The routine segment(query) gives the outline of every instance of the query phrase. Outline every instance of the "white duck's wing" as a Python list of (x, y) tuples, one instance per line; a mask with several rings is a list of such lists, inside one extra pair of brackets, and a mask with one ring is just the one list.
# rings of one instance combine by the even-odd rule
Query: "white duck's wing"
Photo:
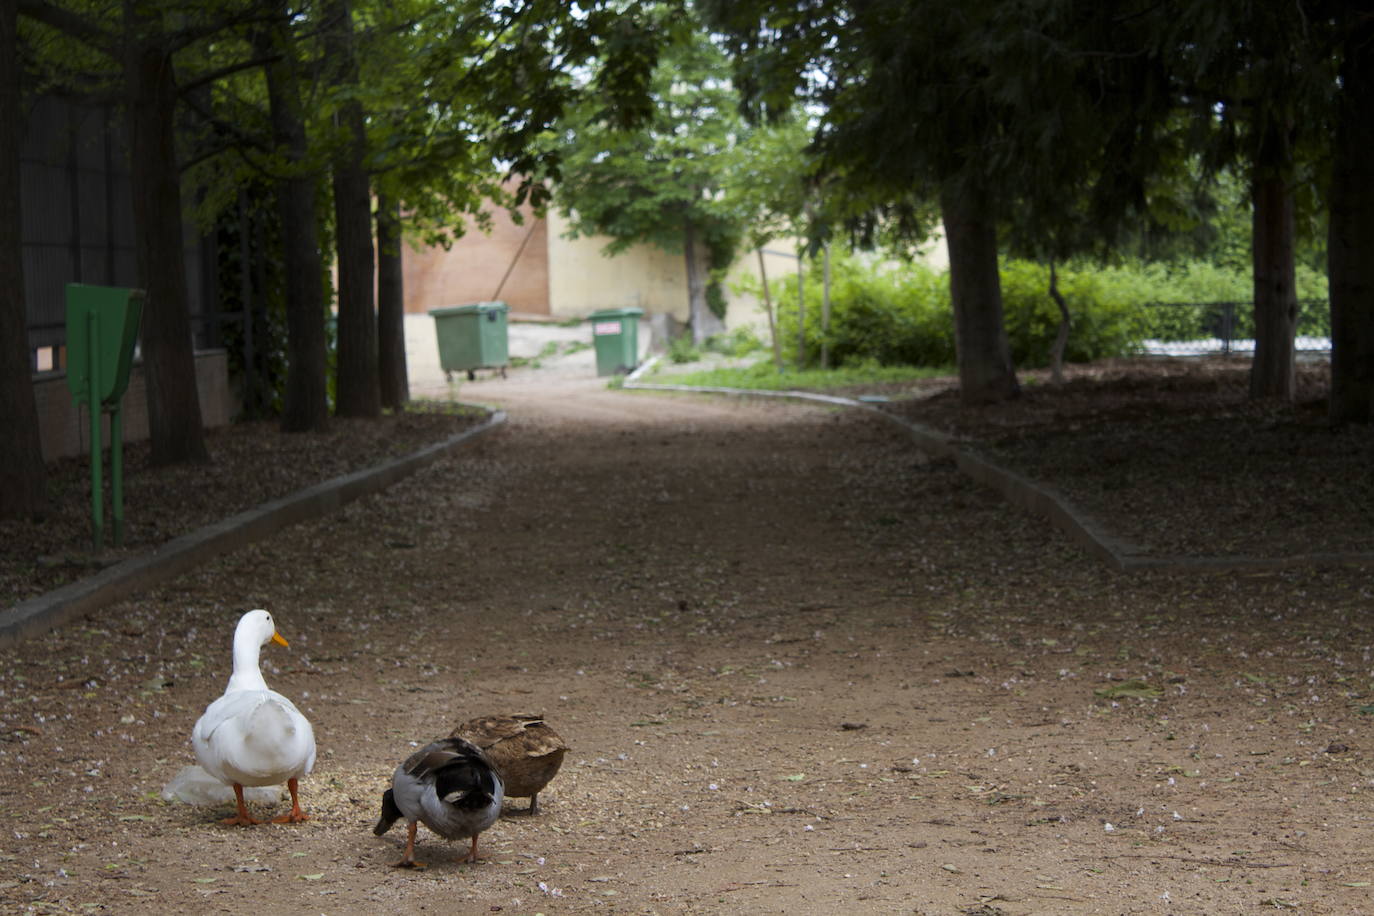
[(279, 784), (309, 773), (315, 760), (315, 745), (312, 725), (287, 698), (270, 690), (239, 690), (226, 693), (209, 706), (193, 730), (192, 741), (197, 758), (208, 772), (225, 782), (235, 782), (246, 786)]

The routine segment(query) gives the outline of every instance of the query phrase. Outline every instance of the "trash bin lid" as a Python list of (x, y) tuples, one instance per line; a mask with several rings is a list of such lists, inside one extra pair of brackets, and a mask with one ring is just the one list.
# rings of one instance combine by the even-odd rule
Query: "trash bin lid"
[(463, 305), (437, 308), (428, 310), (428, 315), (435, 316), (496, 311), (508, 311), (507, 303), (500, 301), (491, 301)]
[(625, 308), (612, 308), (599, 310), (592, 313), (587, 317), (587, 320), (597, 320), (613, 318), (630, 317), (636, 317), (641, 316), (645, 313), (642, 308), (634, 307), (629, 307)]

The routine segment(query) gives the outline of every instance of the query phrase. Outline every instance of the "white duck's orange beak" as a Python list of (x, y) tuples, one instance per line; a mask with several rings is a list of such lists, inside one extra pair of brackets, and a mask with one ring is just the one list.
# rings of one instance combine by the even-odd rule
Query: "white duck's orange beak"
[(289, 644), (278, 632), (274, 631), (271, 641), (276, 643), (284, 647), (289, 647)]

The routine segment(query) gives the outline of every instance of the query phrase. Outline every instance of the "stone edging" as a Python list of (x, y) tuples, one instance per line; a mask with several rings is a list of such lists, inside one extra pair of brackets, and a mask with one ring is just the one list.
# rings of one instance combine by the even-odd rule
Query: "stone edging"
[(486, 408), (488, 419), (441, 442), (377, 466), (344, 475), (201, 528), (165, 544), (147, 554), (129, 559), (96, 574), (20, 603), (0, 614), (0, 648), (5, 648), (93, 612), (133, 592), (156, 585), (214, 557), (238, 549), (296, 523), (322, 517), (355, 500), (383, 490), (471, 440), (505, 423), (506, 412)]
[(1288, 568), (1307, 565), (1374, 564), (1374, 553), (1332, 553), (1273, 558), (1241, 556), (1200, 557), (1151, 555), (1142, 548), (1111, 535), (1099, 521), (1080, 510), (1056, 490), (1022, 476), (972, 452), (958, 449), (951, 437), (858, 400), (801, 391), (758, 390), (641, 383), (635, 378), (652, 367), (651, 360), (626, 378), (624, 389), (711, 393), (753, 397), (780, 397), (866, 410), (902, 427), (923, 452), (954, 461), (962, 474), (994, 490), (1012, 504), (1046, 518), (1078, 546), (1120, 573), (1148, 570), (1187, 572)]

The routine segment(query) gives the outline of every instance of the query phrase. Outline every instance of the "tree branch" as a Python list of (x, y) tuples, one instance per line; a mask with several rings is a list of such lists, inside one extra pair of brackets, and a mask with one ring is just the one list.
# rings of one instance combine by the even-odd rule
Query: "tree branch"
[(191, 93), (203, 86), (244, 70), (265, 66), (283, 59), (279, 53), (271, 56), (256, 58), (229, 65), (214, 71), (203, 74), (190, 81), (179, 85), (178, 90), (183, 95)]
[[(229, 146), (244, 146), (264, 152), (271, 152), (271, 147), (260, 138), (240, 129), (237, 125), (224, 120), (202, 107), (194, 96), (188, 96), (182, 100), (187, 107), (203, 121), (237, 141)], [(202, 161), (209, 156), (201, 155), (195, 161)], [(188, 167), (191, 163), (185, 163), (183, 170)]]
[(19, 13), (76, 39), (103, 53), (115, 56), (118, 43), (114, 34), (87, 18), (40, 0), (18, 0)]

